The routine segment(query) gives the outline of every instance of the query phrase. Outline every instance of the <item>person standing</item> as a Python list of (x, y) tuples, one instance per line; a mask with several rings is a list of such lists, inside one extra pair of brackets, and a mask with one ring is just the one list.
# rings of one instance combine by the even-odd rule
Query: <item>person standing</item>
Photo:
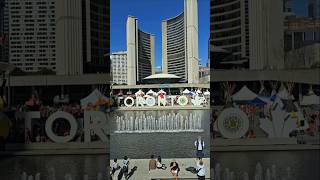
[(199, 160), (197, 163), (197, 168), (196, 168), (198, 180), (205, 180), (205, 168), (204, 164), (202, 160)]
[(194, 147), (195, 145), (197, 152), (196, 150), (196, 154), (197, 158), (203, 158), (204, 156), (204, 151), (203, 153), (204, 147), (204, 142), (201, 137), (202, 136), (198, 136), (198, 138), (194, 143)]

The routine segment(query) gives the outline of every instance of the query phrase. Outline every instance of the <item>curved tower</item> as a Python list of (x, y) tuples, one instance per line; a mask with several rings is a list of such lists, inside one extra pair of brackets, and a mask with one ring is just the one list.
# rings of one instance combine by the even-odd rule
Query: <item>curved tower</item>
[(145, 32), (138, 29), (138, 19), (132, 16), (129, 16), (127, 20), (127, 77), (127, 85), (136, 85), (137, 83), (141, 83), (144, 78), (151, 75), (155, 73), (155, 52), (154, 48), (155, 40), (154, 35)]
[(198, 46), (198, 19), (197, 0), (184, 0), (184, 11), (177, 16), (163, 21), (162, 24), (162, 41), (163, 73), (167, 73), (176, 75), (182, 78), (182, 82), (195, 83), (199, 83), (199, 69)]

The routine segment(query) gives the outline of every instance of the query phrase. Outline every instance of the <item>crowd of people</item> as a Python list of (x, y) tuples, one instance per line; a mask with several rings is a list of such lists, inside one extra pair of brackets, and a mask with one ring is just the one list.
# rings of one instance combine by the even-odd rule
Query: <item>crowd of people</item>
[[(186, 170), (193, 174), (197, 176), (199, 180), (203, 180), (205, 179), (206, 171), (205, 166), (203, 161), (204, 153), (204, 145), (205, 147), (204, 140), (200, 137), (202, 136), (198, 136), (198, 137), (194, 142), (196, 160), (195, 163), (195, 167), (193, 166), (187, 167)], [(111, 164), (110, 180), (114, 178), (116, 172), (119, 171), (118, 175), (116, 178), (120, 180), (124, 177), (127, 180), (132, 176), (137, 169), (137, 166), (134, 166), (129, 172), (129, 166), (130, 162), (128, 157), (124, 155), (122, 166), (122, 168), (118, 162), (118, 159), (115, 158)], [(161, 170), (165, 171), (168, 167), (164, 162), (163, 164), (162, 158), (160, 155), (156, 157), (155, 155), (151, 155), (149, 160), (148, 167), (149, 172), (156, 170)], [(169, 166), (169, 170), (172, 175), (174, 180), (178, 180), (179, 178), (179, 174), (181, 170), (179, 166), (179, 163), (174, 159), (170, 162)]]

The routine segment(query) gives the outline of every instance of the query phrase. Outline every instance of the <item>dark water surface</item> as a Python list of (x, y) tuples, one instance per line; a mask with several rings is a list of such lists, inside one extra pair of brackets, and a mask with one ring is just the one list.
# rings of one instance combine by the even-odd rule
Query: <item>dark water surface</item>
[(271, 171), (271, 165), (276, 165), (277, 169), (278, 178), (280, 180), (282, 176), (285, 176), (287, 167), (291, 167), (292, 180), (320, 180), (320, 150), (302, 150), (300, 151), (266, 151), (244, 152), (215, 152), (213, 156), (214, 158), (213, 163), (215, 164), (210, 166), (214, 168), (218, 162), (221, 166), (221, 169), (229, 168), (231, 171), (235, 172), (235, 176), (238, 180), (242, 176), (243, 172), (248, 172), (250, 179), (254, 179), (253, 177), (256, 165), (259, 161), (261, 163), (264, 173), (268, 167)]
[(26, 156), (4, 157), (0, 157), (0, 180), (21, 180), (21, 175), (24, 171), (29, 175), (34, 175), (39, 172), (41, 175), (41, 180), (48, 180), (48, 170), (53, 167), (55, 170), (55, 175), (57, 180), (63, 180), (66, 173), (70, 173), (73, 179), (83, 179), (83, 174), (88, 174), (90, 180), (97, 180), (97, 173), (103, 173), (105, 179), (105, 175), (107, 170), (107, 164), (108, 160), (106, 156), (102, 155), (48, 155), (44, 156)]
[(209, 125), (210, 121), (210, 110), (174, 110), (152, 111), (148, 111), (127, 111), (115, 112), (114, 117), (123, 115), (136, 116), (137, 114), (146, 113), (149, 115), (155, 116), (157, 118), (162, 115), (168, 113), (179, 113), (185, 116), (189, 116), (191, 112), (199, 115), (201, 119), (201, 126), (204, 131), (202, 132), (181, 132), (169, 133), (165, 132), (143, 133), (114, 133), (117, 127), (116, 122), (116, 118), (112, 118), (111, 127), (111, 141), (110, 158), (121, 158), (126, 154), (129, 158), (136, 159), (143, 159), (150, 158), (150, 155), (153, 154), (157, 156), (159, 155), (163, 158), (195, 158), (195, 151), (194, 142), (198, 136), (202, 136), (205, 142), (205, 157), (210, 157), (210, 129)]

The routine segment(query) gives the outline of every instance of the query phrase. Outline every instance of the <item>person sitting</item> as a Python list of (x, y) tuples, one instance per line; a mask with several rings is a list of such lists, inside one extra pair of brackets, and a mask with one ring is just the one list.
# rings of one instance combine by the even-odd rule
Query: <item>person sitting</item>
[(115, 158), (111, 165), (111, 175), (115, 175), (114, 174), (117, 170), (121, 169), (121, 168), (117, 161), (117, 158)]
[(316, 130), (316, 125), (314, 120), (311, 120), (309, 124), (309, 128), (307, 130), (309, 135), (314, 136), (315, 136)]
[(248, 135), (247, 133), (247, 138), (256, 138), (256, 135), (253, 130), (249, 130)]
[(170, 168), (171, 168), (170, 172), (171, 172), (174, 178), (174, 180), (178, 180), (178, 176), (180, 169), (178, 164), (174, 159), (170, 164)]
[(157, 167), (156, 163), (157, 165), (157, 163), (155, 159), (154, 160), (154, 155), (151, 155), (151, 159), (149, 161), (149, 172), (151, 170), (155, 170)]
[(167, 168), (165, 164), (162, 164), (162, 161), (161, 156), (158, 156), (157, 161), (157, 166), (156, 164), (157, 168), (157, 169), (161, 169), (166, 170), (166, 168)]

